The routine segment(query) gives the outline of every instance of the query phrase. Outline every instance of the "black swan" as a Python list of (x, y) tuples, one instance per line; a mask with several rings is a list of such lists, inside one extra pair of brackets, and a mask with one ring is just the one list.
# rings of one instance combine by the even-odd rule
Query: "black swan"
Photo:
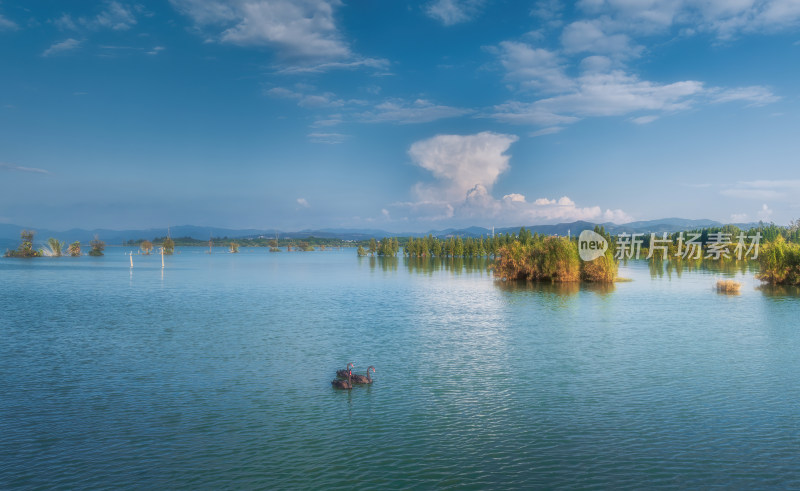
[(361, 384), (371, 384), (373, 381), (370, 375), (370, 371), (375, 372), (374, 366), (369, 366), (366, 373), (366, 376), (358, 374), (352, 374), (352, 383)]
[(335, 379), (331, 381), (332, 386), (337, 389), (343, 389), (347, 390), (352, 389), (351, 374), (350, 370), (348, 370), (347, 375), (347, 380)]
[(338, 378), (342, 378), (343, 379), (348, 377), (348, 373), (354, 366), (354, 362), (353, 364), (352, 362), (347, 364), (347, 368), (345, 369), (337, 370), (336, 375)]

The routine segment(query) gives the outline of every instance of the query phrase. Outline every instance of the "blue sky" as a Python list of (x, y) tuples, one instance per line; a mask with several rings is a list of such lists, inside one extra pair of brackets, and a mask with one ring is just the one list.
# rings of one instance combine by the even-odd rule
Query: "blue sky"
[(466, 226), (511, 226), (579, 220), (623, 222), (676, 216), (734, 222), (765, 220), (783, 224), (800, 216), (800, 110), (800, 3), (796, 0), (623, 0), (539, 1), (437, 0), (410, 2), (311, 0), (172, 0), (168, 2), (1, 1), (0, 6), (0, 223), (49, 228), (142, 228), (184, 224), (293, 230), (311, 227), (379, 228), (395, 232)]

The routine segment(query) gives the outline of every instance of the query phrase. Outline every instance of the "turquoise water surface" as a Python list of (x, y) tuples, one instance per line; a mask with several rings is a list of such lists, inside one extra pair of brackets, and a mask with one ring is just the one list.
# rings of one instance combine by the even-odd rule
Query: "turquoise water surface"
[[(494, 281), (484, 262), (358, 258), (352, 250), (272, 254), (263, 249), (244, 249), (237, 255), (184, 247), (161, 268), (160, 256), (135, 256), (132, 270), (124, 248), (109, 248), (105, 257), (0, 259), (0, 488), (352, 488), (707, 487), (800, 487), (800, 298), (796, 290), (761, 288), (751, 271), (667, 271), (640, 261), (621, 266), (620, 275), (634, 280), (608, 287), (503, 284)], [(347, 391), (333, 390), (330, 380), (350, 360), (358, 374), (375, 365), (374, 385)], [(717, 279), (732, 277), (743, 283), (741, 295), (722, 295), (712, 289)]]

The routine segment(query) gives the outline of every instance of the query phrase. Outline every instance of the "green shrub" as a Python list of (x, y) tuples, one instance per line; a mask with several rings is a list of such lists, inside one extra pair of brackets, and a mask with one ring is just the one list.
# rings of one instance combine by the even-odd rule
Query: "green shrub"
[(773, 242), (768, 243), (761, 247), (758, 258), (760, 267), (760, 271), (755, 277), (770, 284), (791, 285), (800, 285), (800, 245), (792, 243), (787, 243), (782, 236), (778, 236)]

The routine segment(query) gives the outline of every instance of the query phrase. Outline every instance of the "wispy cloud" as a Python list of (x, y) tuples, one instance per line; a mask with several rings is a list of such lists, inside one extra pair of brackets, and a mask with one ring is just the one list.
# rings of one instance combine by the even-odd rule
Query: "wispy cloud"
[[(646, 124), (654, 121), (663, 114), (686, 110), (702, 104), (745, 102), (750, 106), (763, 105), (780, 100), (768, 87), (757, 86), (725, 88), (719, 87), (706, 87), (702, 81), (686, 80), (669, 83), (660, 83), (644, 80), (626, 70), (623, 64), (601, 55), (594, 55), (581, 59), (579, 66), (581, 71), (576, 77), (568, 74), (570, 59), (561, 53), (533, 47), (525, 43), (506, 41), (489, 51), (495, 53), (506, 72), (505, 79), (518, 87), (517, 98), (495, 106), (488, 114), (495, 119), (509, 123), (560, 126), (586, 118), (630, 115), (633, 123)], [(635, 115), (643, 111), (651, 114)]]
[(473, 20), (479, 12), (484, 2), (483, 0), (434, 0), (427, 4), (425, 8), (426, 14), (432, 18), (437, 20), (446, 26), (467, 22)]
[(138, 5), (128, 5), (115, 1), (109, 1), (104, 4), (103, 9), (95, 16), (73, 18), (70, 14), (64, 13), (58, 18), (52, 21), (57, 27), (67, 30), (79, 30), (83, 28), (94, 30), (101, 29), (108, 29), (120, 31), (128, 30), (137, 24), (136, 13), (141, 11), (142, 7)]
[(648, 124), (658, 119), (658, 116), (652, 115), (646, 115), (644, 116), (637, 117), (630, 119), (633, 123), (641, 125)]
[(347, 102), (337, 97), (333, 92), (312, 93), (304, 92), (300, 90), (293, 90), (282, 86), (266, 90), (267, 95), (277, 98), (296, 100), (298, 106), (306, 108), (336, 108), (344, 106)]
[(474, 111), (468, 109), (439, 105), (423, 99), (418, 99), (412, 102), (396, 99), (383, 102), (376, 105), (373, 110), (358, 115), (358, 119), (368, 122), (394, 122), (400, 124), (422, 123), (469, 114)]
[(766, 200), (788, 202), (800, 202), (800, 180), (795, 179), (793, 180), (767, 180), (741, 181), (720, 191), (720, 194), (731, 197), (761, 201)]
[(695, 81), (686, 81), (669, 84), (660, 84), (641, 80), (637, 77), (620, 71), (613, 71), (609, 73), (587, 73), (573, 80), (574, 89), (566, 93), (545, 98), (529, 103), (512, 101), (495, 107), (494, 118), (509, 122), (530, 123), (547, 125), (571, 123), (585, 117), (619, 116), (639, 111), (662, 111), (666, 112), (686, 109), (692, 106), (692, 97), (703, 93), (703, 84)]
[(329, 62), (315, 63), (303, 65), (292, 65), (278, 69), (278, 73), (287, 74), (319, 73), (334, 70), (352, 70), (362, 68), (372, 68), (384, 71), (388, 69), (390, 65), (389, 61), (385, 59), (373, 58), (358, 58), (349, 61), (339, 62)]
[(6, 18), (2, 15), (0, 15), (0, 31), (5, 30), (9, 30), (7, 31), (19, 29), (16, 23)]
[[(514, 95), (508, 101), (495, 105), (487, 114), (502, 122), (551, 127), (562, 127), (585, 118), (625, 116), (633, 123), (641, 125), (650, 123), (668, 114), (712, 104), (743, 103), (747, 106), (761, 106), (777, 102), (781, 98), (767, 86), (722, 87), (712, 86), (700, 80), (653, 81), (645, 79), (631, 65), (650, 52), (641, 40), (652, 41), (653, 37), (672, 38), (693, 35), (698, 32), (714, 33), (720, 40), (728, 40), (741, 33), (759, 32), (772, 33), (790, 26), (800, 26), (800, 4), (795, 0), (746, 0), (739, 2), (712, 0), (700, 3), (683, 0), (661, 0), (634, 2), (623, 0), (580, 0), (575, 7), (576, 19), (566, 24), (561, 23), (562, 4), (554, 0), (538, 2), (531, 13), (547, 23), (519, 40), (507, 40), (484, 49), (494, 54)], [(561, 45), (541, 42), (556, 37)]]
[(635, 33), (647, 35), (664, 32), (671, 28), (680, 28), (685, 36), (698, 32), (710, 32), (722, 40), (730, 40), (743, 33), (764, 33), (777, 32), (787, 28), (797, 26), (800, 19), (800, 4), (793, 0), (746, 0), (742, 1), (720, 0), (708, 0), (701, 2), (692, 2), (684, 0), (644, 1), (637, 2), (610, 0), (583, 0), (578, 3), (578, 8), (588, 15), (603, 16)]
[(77, 48), (81, 45), (81, 41), (77, 40), (73, 38), (69, 38), (63, 41), (55, 43), (45, 50), (42, 54), (43, 57), (47, 57), (58, 54), (73, 50)]
[[(408, 124), (423, 123), (470, 114), (474, 112), (470, 109), (454, 107), (439, 104), (423, 99), (408, 101), (401, 99), (393, 99), (377, 102), (361, 99), (344, 99), (331, 92), (318, 92), (315, 87), (304, 84), (296, 84), (290, 87), (275, 87), (265, 90), (265, 94), (274, 98), (294, 100), (298, 106), (309, 109), (333, 109), (337, 113), (326, 116), (319, 115), (317, 120), (313, 123), (313, 127), (330, 126), (342, 123), (345, 119), (356, 122), (367, 123), (387, 123)], [(364, 109), (371, 106), (369, 110)]]
[(350, 135), (338, 133), (332, 133), (314, 132), (307, 135), (309, 140), (315, 143), (332, 144), (338, 144), (342, 143), (348, 139)]
[(50, 174), (50, 172), (44, 169), (28, 167), (13, 165), (14, 164), (4, 163), (0, 162), (0, 170), (3, 170), (15, 172), (22, 172), (40, 174)]
[(214, 0), (169, 0), (175, 8), (192, 19), (198, 28), (208, 33), (210, 40), (244, 46), (266, 45), (275, 47), (278, 55), (283, 58), (292, 59), (344, 61), (351, 57), (353, 53), (337, 27), (334, 15), (335, 8), (342, 4), (337, 0), (305, 0), (301, 1), (279, 0), (234, 0), (230, 1)]
[(303, 208), (310, 208), (310, 205), (308, 201), (304, 198), (298, 198), (296, 201), (298, 205), (299, 205)]
[(533, 90), (544, 93), (555, 93), (567, 91), (574, 87), (574, 80), (567, 75), (567, 59), (555, 51), (534, 47), (526, 43), (511, 41), (503, 41), (496, 47), (487, 47), (486, 49), (497, 56), (506, 73), (504, 79), (517, 85), (522, 90)]
[(627, 34), (614, 32), (610, 24), (605, 18), (576, 21), (566, 26), (562, 31), (561, 40), (565, 52), (570, 54), (581, 53), (603, 54), (615, 57), (626, 58), (639, 56), (644, 48), (639, 45), (634, 44), (632, 40)]
[(711, 103), (722, 103), (738, 101), (748, 102), (750, 106), (761, 106), (779, 101), (780, 97), (774, 94), (769, 88), (761, 86), (744, 87), (727, 89), (717, 88), (710, 90)]
[(564, 127), (558, 126), (554, 126), (552, 127), (544, 128), (540, 130), (532, 132), (529, 136), (533, 137), (537, 137), (549, 135), (556, 134), (564, 130)]

